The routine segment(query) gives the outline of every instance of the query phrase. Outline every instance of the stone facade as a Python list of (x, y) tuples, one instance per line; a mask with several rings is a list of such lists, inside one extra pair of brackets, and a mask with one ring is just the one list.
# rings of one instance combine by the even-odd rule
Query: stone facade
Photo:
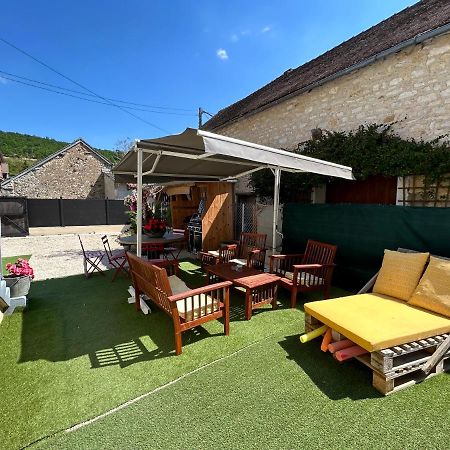
[[(349, 131), (365, 123), (389, 123), (396, 122), (393, 128), (401, 137), (431, 140), (450, 131), (450, 33), (448, 33), (407, 48), (363, 68), (269, 108), (212, 131), (233, 137), (278, 148), (291, 149), (296, 148), (298, 143), (311, 138), (311, 130), (317, 128), (338, 131)], [(240, 191), (245, 190), (245, 180), (236, 187)]]
[(15, 196), (21, 196), (29, 198), (52, 199), (56, 198), (75, 199), (99, 199), (107, 197), (114, 198), (114, 185), (110, 171), (111, 165), (96, 156), (86, 143), (79, 140), (60, 154), (50, 159), (46, 162), (21, 175), (2, 186), (2, 195)]

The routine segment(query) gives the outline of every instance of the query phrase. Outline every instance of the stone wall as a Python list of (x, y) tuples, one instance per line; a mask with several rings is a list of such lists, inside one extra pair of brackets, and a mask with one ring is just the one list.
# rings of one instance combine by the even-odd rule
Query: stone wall
[(446, 34), (413, 46), (350, 74), (346, 75), (277, 105), (214, 131), (229, 136), (279, 148), (292, 149), (300, 142), (311, 138), (311, 129), (318, 128), (330, 130), (352, 130), (364, 123), (390, 123), (398, 120), (393, 129), (402, 137), (430, 140), (450, 131), (450, 34)]
[(13, 189), (2, 189), (2, 195), (11, 195), (32, 198), (63, 198), (68, 199), (105, 198), (105, 175), (102, 170), (106, 167), (81, 141), (60, 155), (54, 158), (7, 185)]

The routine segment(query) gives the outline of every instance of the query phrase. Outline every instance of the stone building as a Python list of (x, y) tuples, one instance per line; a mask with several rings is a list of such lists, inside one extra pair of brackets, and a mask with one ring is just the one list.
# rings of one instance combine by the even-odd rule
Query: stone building
[[(336, 131), (350, 131), (365, 123), (395, 123), (392, 129), (402, 137), (430, 140), (450, 132), (450, 2), (446, 0), (423, 0), (404, 10), (297, 68), (288, 70), (279, 77), (243, 99), (221, 110), (205, 124), (204, 129), (260, 144), (287, 149), (295, 149), (298, 143), (311, 138), (311, 131), (317, 128)], [(249, 192), (246, 181), (238, 183), (237, 191), (242, 193)]]
[(40, 199), (53, 199), (57, 198), (74, 199), (92, 199), (115, 198), (114, 179), (111, 171), (112, 163), (94, 149), (82, 139), (78, 139), (72, 143), (15, 176), (7, 179), (0, 184), (2, 196), (16, 196)]

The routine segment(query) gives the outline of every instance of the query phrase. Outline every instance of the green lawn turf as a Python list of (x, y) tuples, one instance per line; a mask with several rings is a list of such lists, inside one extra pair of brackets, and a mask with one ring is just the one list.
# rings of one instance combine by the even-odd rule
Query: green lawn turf
[(16, 262), (18, 258), (29, 260), (30, 259), (32, 255), (19, 255), (21, 256), (3, 257), (2, 260), (2, 271), (3, 275), (7, 275), (8, 273), (6, 269), (6, 265), (9, 263), (14, 263)]
[[(121, 279), (111, 284), (110, 275), (87, 280), (80, 276), (32, 283), (29, 309), (5, 318), (0, 327), (1, 356), (0, 363), (0, 436), (1, 448), (17, 448), (39, 440), (38, 446), (58, 448), (327, 448), (445, 448), (449, 418), (449, 377), (443, 375), (387, 398), (382, 398), (371, 386), (371, 374), (355, 361), (341, 365), (320, 351), (317, 340), (305, 345), (299, 345), (298, 336), (303, 330), (303, 313), (301, 307), (295, 310), (288, 309), (288, 296), (282, 295), (279, 310), (261, 310), (248, 322), (244, 320), (242, 295), (233, 294), (230, 337), (223, 336), (221, 322), (211, 322), (183, 336), (183, 355), (174, 356), (171, 319), (158, 310), (148, 316), (136, 313), (126, 302), (128, 281)], [(71, 433), (61, 431), (223, 357), (225, 358), (106, 418)], [(195, 287), (205, 282), (198, 267), (185, 261), (182, 274), (187, 284)]]

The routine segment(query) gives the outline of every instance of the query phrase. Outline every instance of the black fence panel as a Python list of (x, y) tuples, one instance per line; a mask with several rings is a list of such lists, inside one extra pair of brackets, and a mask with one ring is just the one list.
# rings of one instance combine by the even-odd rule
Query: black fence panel
[(125, 208), (122, 200), (94, 199), (28, 199), (29, 219), (30, 227), (72, 226), (103, 225), (116, 225), (125, 224), (128, 218), (125, 212)]
[(29, 227), (42, 227), (61, 226), (60, 204), (61, 200), (57, 199), (27, 199)]
[(7, 237), (11, 237), (28, 236), (28, 228), (27, 205), (25, 198), (9, 197), (0, 197), (1, 235)]
[(107, 224), (116, 225), (124, 224), (128, 222), (128, 216), (125, 211), (126, 211), (122, 200), (107, 200)]
[(63, 209), (62, 214), (64, 222), (63, 226), (82, 225), (99, 225), (107, 223), (106, 216), (105, 200), (90, 199), (82, 200), (74, 199), (62, 200), (62, 207)]

